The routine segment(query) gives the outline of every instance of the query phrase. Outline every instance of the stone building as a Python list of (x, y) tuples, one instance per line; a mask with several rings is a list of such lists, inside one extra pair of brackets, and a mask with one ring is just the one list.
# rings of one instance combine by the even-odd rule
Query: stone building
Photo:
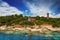
[(28, 21), (35, 22), (36, 20), (36, 18), (34, 17), (30, 17), (29, 16)]

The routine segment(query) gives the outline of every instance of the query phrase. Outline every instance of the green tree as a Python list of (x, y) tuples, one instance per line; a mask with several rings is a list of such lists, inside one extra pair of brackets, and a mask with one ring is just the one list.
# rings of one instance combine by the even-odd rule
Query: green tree
[(40, 16), (36, 16), (36, 20), (39, 20), (40, 18)]

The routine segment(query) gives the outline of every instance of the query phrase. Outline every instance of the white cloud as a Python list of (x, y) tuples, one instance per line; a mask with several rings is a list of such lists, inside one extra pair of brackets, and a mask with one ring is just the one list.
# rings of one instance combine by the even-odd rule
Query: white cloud
[[(45, 18), (47, 13), (52, 13), (51, 12), (48, 8), (44, 6), (38, 7), (33, 4), (28, 3), (28, 6), (32, 14), (33, 12), (34, 15), (45, 16)], [(50, 14), (50, 15), (51, 15), (52, 14)]]
[(39, 6), (36, 6), (34, 3), (32, 4), (28, 2), (27, 1), (27, 5), (31, 12), (32, 14), (33, 12), (33, 16), (38, 16), (36, 15), (41, 16), (47, 17), (46, 16), (48, 12), (50, 15), (50, 17), (57, 18), (59, 18), (60, 16), (60, 14), (54, 15), (53, 16), (54, 12), (52, 15), (52, 13), (50, 9), (50, 5), (43, 5), (43, 4)]
[(8, 3), (4, 2), (2, 2), (2, 4), (0, 6), (0, 16), (3, 16), (16, 14), (23, 14), (23, 12), (14, 7), (10, 6)]
[(55, 18), (60, 18), (60, 12), (59, 14), (52, 16)]

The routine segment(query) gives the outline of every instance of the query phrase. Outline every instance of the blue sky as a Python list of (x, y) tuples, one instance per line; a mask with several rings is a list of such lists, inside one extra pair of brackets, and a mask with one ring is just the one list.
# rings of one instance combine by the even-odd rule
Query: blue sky
[(60, 0), (0, 0), (0, 16), (12, 15), (17, 14), (22, 14), (26, 16), (38, 16), (36, 15), (41, 16), (45, 16), (46, 18), (46, 15), (47, 11), (50, 15), (50, 17), (54, 17), (58, 18), (59, 17), (60, 19)]

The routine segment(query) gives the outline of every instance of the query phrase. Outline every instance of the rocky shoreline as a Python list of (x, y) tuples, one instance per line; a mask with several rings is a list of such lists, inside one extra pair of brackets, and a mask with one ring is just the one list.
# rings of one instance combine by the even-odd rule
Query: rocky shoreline
[(6, 27), (7, 26), (1, 26), (0, 28), (0, 32), (12, 33), (17, 32), (21, 32), (19, 33), (23, 32), (30, 33), (30, 32), (34, 32), (40, 34), (42, 34), (54, 32), (60, 32), (60, 28), (54, 28), (50, 25), (41, 25), (40, 28), (36, 25), (34, 25), (33, 28), (29, 27), (22, 27), (18, 26), (20, 27), (15, 26), (14, 28), (14, 26), (10, 26)]

